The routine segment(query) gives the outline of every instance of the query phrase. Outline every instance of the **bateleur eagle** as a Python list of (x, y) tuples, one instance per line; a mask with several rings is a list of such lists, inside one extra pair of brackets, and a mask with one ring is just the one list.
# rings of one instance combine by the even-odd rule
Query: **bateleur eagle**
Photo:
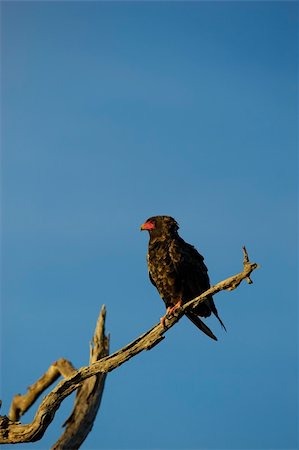
[[(150, 280), (157, 289), (167, 308), (167, 312), (161, 319), (161, 323), (164, 324), (167, 314), (170, 314), (183, 304), (198, 296), (210, 287), (210, 283), (206, 267), (203, 256), (191, 245), (187, 243), (179, 236), (178, 231), (179, 226), (175, 220), (169, 216), (153, 216), (146, 220), (146, 222), (141, 226), (141, 230), (147, 230), (150, 236), (148, 250), (147, 259), (149, 275)], [(224, 329), (225, 327), (217, 312), (212, 296), (210, 294), (207, 299), (200, 303), (195, 310), (185, 312), (185, 315), (202, 331), (214, 340), (218, 340), (212, 332), (199, 317), (208, 317), (213, 313), (217, 318)]]

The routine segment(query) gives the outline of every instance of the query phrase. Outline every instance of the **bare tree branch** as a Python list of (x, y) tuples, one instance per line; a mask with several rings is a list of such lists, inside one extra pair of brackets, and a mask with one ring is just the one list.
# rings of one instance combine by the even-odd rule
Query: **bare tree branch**
[(242, 249), (243, 251), (243, 264), (244, 268), (242, 272), (226, 279), (216, 284), (199, 296), (184, 304), (182, 308), (184, 310), (191, 307), (193, 309), (197, 307), (199, 303), (203, 301), (208, 295), (215, 294), (223, 290), (227, 290), (231, 291), (237, 288), (241, 282), (245, 279), (248, 283), (248, 284), (252, 284), (252, 280), (250, 279), (250, 275), (252, 271), (260, 267), (257, 263), (250, 263), (247, 251), (244, 245)]
[(41, 394), (45, 390), (61, 376), (67, 377), (76, 371), (76, 370), (70, 362), (63, 358), (61, 358), (52, 364), (44, 375), (39, 379), (32, 385), (28, 387), (28, 391), (25, 395), (16, 394), (12, 401), (8, 417), (13, 421), (18, 421), (23, 414), (28, 410)]
[[(62, 435), (52, 448), (52, 450), (59, 450), (70, 449), (74, 450), (79, 449), (81, 445), (91, 430), (101, 402), (106, 377), (107, 373), (98, 373), (98, 374), (85, 380), (81, 387), (78, 389), (73, 410), (70, 416), (64, 424), (67, 427)], [(109, 339), (105, 334), (105, 319), (106, 311), (105, 306), (103, 306), (97, 322), (96, 327), (90, 349), (90, 364), (94, 363), (109, 354)]]
[(158, 344), (164, 337), (163, 335), (181, 318), (187, 308), (195, 307), (209, 295), (217, 293), (222, 290), (234, 290), (245, 278), (250, 284), (250, 273), (259, 266), (255, 263), (250, 263), (246, 249), (243, 247), (244, 259), (244, 267), (243, 271), (217, 284), (199, 296), (178, 309), (175, 314), (166, 319), (164, 329), (160, 323), (151, 328), (151, 329), (118, 351), (111, 355), (103, 358), (87, 367), (83, 367), (61, 382), (45, 397), (40, 405), (32, 423), (23, 425), (14, 422), (5, 416), (0, 416), (0, 443), (9, 443), (32, 442), (40, 439), (51, 422), (62, 401), (70, 394), (81, 386), (82, 382), (95, 375), (100, 374), (106, 374), (118, 367), (142, 351), (147, 350)]

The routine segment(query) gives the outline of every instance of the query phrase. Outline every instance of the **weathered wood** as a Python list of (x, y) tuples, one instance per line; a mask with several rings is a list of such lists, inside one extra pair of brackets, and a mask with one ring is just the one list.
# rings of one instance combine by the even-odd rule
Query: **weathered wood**
[(28, 410), (41, 394), (45, 390), (61, 376), (68, 377), (77, 370), (72, 365), (67, 359), (61, 358), (52, 364), (44, 375), (40, 378), (32, 385), (28, 387), (28, 392), (23, 395), (16, 394), (12, 401), (10, 409), (8, 416), (12, 421), (18, 421), (23, 414)]
[(255, 263), (250, 263), (246, 249), (243, 247), (244, 259), (244, 268), (242, 272), (218, 283), (196, 298), (176, 310), (176, 314), (166, 318), (164, 327), (159, 323), (142, 335), (115, 353), (76, 371), (69, 377), (59, 383), (42, 401), (34, 418), (32, 423), (25, 425), (13, 422), (5, 416), (0, 416), (0, 443), (9, 443), (32, 442), (40, 439), (51, 422), (62, 401), (69, 395), (81, 386), (84, 381), (97, 374), (106, 374), (115, 369), (142, 351), (148, 350), (156, 345), (164, 338), (164, 334), (181, 318), (187, 308), (196, 307), (197, 304), (203, 301), (208, 295), (217, 293), (222, 290), (234, 290), (244, 279), (251, 283), (250, 274), (259, 266)]
[[(82, 444), (91, 430), (101, 402), (106, 377), (106, 373), (100, 373), (85, 380), (81, 387), (77, 391), (75, 402), (72, 413), (64, 424), (65, 428), (64, 432), (52, 448), (52, 450), (65, 450), (70, 449), (74, 450), (79, 449)], [(94, 363), (109, 354), (109, 338), (105, 334), (105, 320), (106, 310), (104, 305), (99, 316), (90, 348), (90, 364)]]

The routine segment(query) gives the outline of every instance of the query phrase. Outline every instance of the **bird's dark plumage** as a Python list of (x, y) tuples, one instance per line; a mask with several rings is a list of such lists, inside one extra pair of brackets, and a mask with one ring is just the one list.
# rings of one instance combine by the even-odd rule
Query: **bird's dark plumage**
[[(210, 288), (210, 284), (207, 269), (202, 256), (193, 246), (187, 243), (179, 236), (178, 231), (179, 226), (173, 218), (168, 216), (155, 216), (148, 219), (141, 227), (142, 230), (148, 230), (150, 237), (147, 258), (149, 274), (150, 280), (157, 289), (167, 308), (172, 308), (176, 305), (181, 303), (183, 304), (198, 296), (203, 292)], [(196, 326), (213, 339), (217, 340), (213, 333), (203, 322), (199, 317), (208, 317), (213, 313), (218, 319), (223, 327), (225, 327), (219, 316), (211, 295), (205, 301), (199, 304), (195, 311), (189, 311), (185, 314)]]

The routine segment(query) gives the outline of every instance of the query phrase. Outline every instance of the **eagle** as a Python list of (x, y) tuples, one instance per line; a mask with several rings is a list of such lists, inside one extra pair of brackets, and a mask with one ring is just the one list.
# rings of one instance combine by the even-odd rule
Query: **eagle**
[[(210, 282), (206, 265), (205, 265), (203, 256), (191, 245), (183, 240), (178, 233), (179, 226), (175, 219), (169, 216), (153, 216), (146, 220), (141, 226), (141, 230), (148, 230), (150, 238), (148, 248), (147, 258), (149, 277), (151, 282), (157, 289), (167, 308), (166, 313), (161, 319), (161, 323), (164, 327), (166, 317), (184, 304), (196, 297), (210, 288)], [(226, 330), (225, 326), (219, 316), (212, 297), (210, 294), (206, 299), (197, 306), (195, 310), (185, 311), (185, 315), (203, 332), (211, 338), (217, 341), (217, 338), (199, 317), (208, 317), (213, 313), (219, 321), (222, 327)]]

